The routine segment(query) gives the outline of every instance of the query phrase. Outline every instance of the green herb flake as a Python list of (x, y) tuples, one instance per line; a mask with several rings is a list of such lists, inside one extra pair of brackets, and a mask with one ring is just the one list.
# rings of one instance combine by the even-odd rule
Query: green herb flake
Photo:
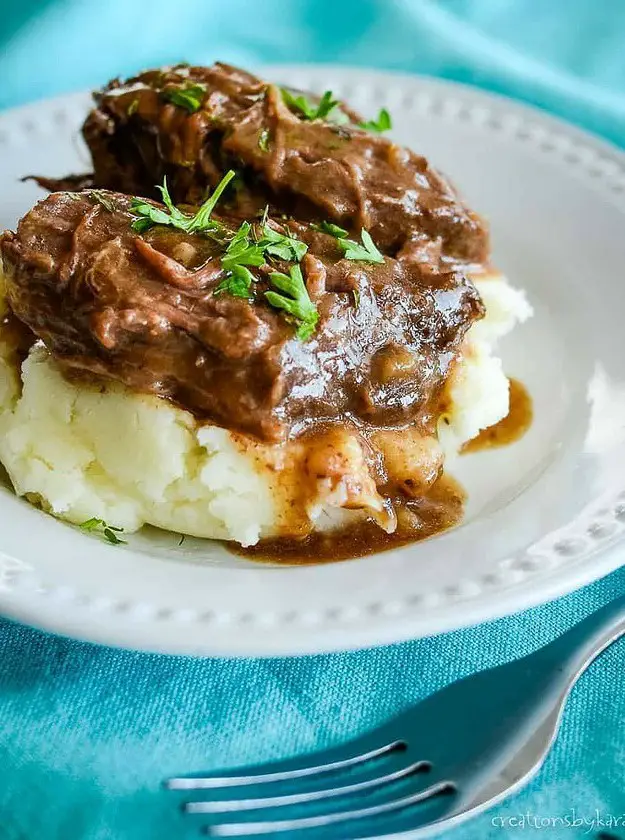
[(183, 533), (181, 536), (180, 534), (180, 539), (178, 543), (179, 548), (185, 541), (185, 536)]
[(245, 220), (231, 239), (221, 260), (222, 266), (227, 273), (215, 289), (215, 294), (226, 292), (234, 296), (249, 299), (254, 295), (252, 291), (255, 278), (246, 266), (259, 267), (264, 265), (267, 254), (289, 261), (300, 261), (307, 251), (306, 244), (291, 236), (277, 233), (263, 221), (261, 225), (261, 237), (257, 242), (253, 237), (252, 225)]
[(332, 98), (332, 91), (325, 91), (319, 102), (313, 119), (325, 119), (333, 110), (339, 106), (339, 101)]
[(185, 214), (173, 205), (165, 178), (162, 186), (157, 187), (161, 193), (166, 210), (148, 202), (144, 198), (134, 197), (131, 202), (130, 210), (137, 217), (131, 224), (132, 229), (139, 233), (143, 233), (154, 225), (167, 225), (191, 234), (198, 233), (205, 233), (215, 229), (219, 224), (209, 218), (225, 189), (235, 176), (234, 170), (229, 170), (206, 201), (201, 206), (195, 215), (191, 216)]
[(246, 267), (259, 267), (265, 265), (267, 257), (275, 257), (290, 262), (299, 262), (307, 253), (307, 245), (289, 233), (279, 233), (267, 224), (267, 216), (268, 208), (265, 208), (260, 224), (257, 229), (259, 233), (255, 233), (250, 222), (244, 221), (230, 240), (221, 259), (222, 266), (227, 273), (215, 289), (215, 294), (226, 292), (238, 297), (250, 299), (253, 295), (253, 285), (256, 279)]
[(263, 247), (259, 244), (253, 243), (250, 238), (251, 226), (249, 222), (243, 222), (228, 245), (225, 253), (222, 259), (222, 265), (225, 270), (232, 270), (236, 265), (247, 266), (253, 266), (257, 267), (263, 265), (265, 261)]
[(270, 133), (268, 129), (263, 129), (260, 133), (258, 139), (258, 147), (264, 152), (268, 152), (269, 150)]
[(337, 225), (324, 220), (317, 224), (312, 224), (313, 229), (340, 239), (348, 237), (348, 231)]
[(123, 533), (123, 529), (115, 526), (110, 525), (100, 518), (93, 517), (80, 524), (80, 528), (87, 532), (93, 532), (101, 534), (108, 542), (114, 545), (126, 544), (126, 540), (120, 539), (116, 534)]
[(300, 240), (292, 236), (279, 233), (269, 226), (265, 221), (262, 225), (262, 237), (258, 243), (265, 253), (289, 261), (294, 260), (298, 262), (302, 259), (308, 250), (308, 246)]
[(353, 289), (352, 292), (355, 308), (358, 309), (360, 305), (360, 293), (359, 289)]
[(92, 531), (99, 528), (104, 526), (106, 524), (103, 520), (94, 517), (87, 520), (80, 524), (80, 529), (87, 531)]
[(139, 105), (139, 99), (135, 98), (128, 107), (127, 112), (127, 116), (131, 116), (136, 113), (137, 110)]
[(334, 110), (340, 104), (338, 100), (333, 99), (333, 95), (331, 91), (325, 91), (323, 95), (316, 104), (303, 94), (295, 95), (285, 88), (281, 88), (282, 95), (285, 102), (292, 110), (299, 111), (303, 119), (311, 121), (317, 119), (327, 119)]
[(343, 250), (345, 259), (355, 261), (360, 261), (380, 264), (384, 264), (384, 257), (375, 245), (369, 233), (364, 228), (361, 232), (361, 237), (362, 245), (352, 240), (344, 238), (337, 238), (337, 244)]
[(382, 108), (379, 112), (377, 120), (372, 120), (360, 123), (358, 123), (358, 126), (363, 129), (372, 132), (381, 133), (390, 130), (392, 127), (392, 122), (390, 114), (386, 109)]
[(214, 294), (217, 295), (226, 292), (235, 297), (249, 299), (253, 298), (252, 289), (255, 279), (249, 269), (242, 265), (234, 265), (227, 275), (220, 282), (214, 290)]
[(104, 537), (108, 540), (108, 542), (115, 545), (122, 544), (126, 544), (126, 541), (119, 538), (111, 528), (104, 528), (103, 533)]
[(206, 86), (202, 84), (189, 84), (185, 86), (172, 88), (166, 88), (160, 92), (163, 98), (177, 106), (186, 109), (190, 114), (194, 113), (200, 109), (207, 90)]
[(108, 211), (112, 213), (115, 212), (116, 208), (112, 201), (109, 199), (105, 193), (99, 190), (91, 190), (88, 196), (98, 203)]
[(318, 312), (310, 298), (304, 282), (300, 266), (296, 264), (291, 267), (289, 275), (274, 271), (270, 275), (270, 282), (276, 291), (266, 291), (265, 296), (270, 305), (285, 312), (290, 320), (297, 324), (296, 337), (304, 342), (313, 335), (318, 321)]

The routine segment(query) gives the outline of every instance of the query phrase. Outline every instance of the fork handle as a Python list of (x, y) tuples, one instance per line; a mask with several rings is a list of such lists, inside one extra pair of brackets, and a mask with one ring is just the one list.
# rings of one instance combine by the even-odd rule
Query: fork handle
[(587, 617), (542, 649), (541, 653), (569, 678), (571, 686), (593, 661), (609, 646), (625, 634), (625, 596), (620, 596)]

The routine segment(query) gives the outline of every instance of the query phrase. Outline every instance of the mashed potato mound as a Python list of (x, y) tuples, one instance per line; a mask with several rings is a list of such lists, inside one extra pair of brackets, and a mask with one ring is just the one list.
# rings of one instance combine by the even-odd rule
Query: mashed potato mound
[[(153, 396), (134, 393), (116, 383), (98, 387), (66, 381), (44, 346), (37, 342), (19, 372), (9, 346), (0, 336), (0, 457), (19, 495), (29, 495), (57, 517), (79, 524), (94, 516), (132, 533), (146, 523), (170, 530), (202, 537), (233, 540), (246, 546), (284, 531), (284, 511), (295, 504), (301, 469), (313, 470), (297, 442), (278, 446), (261, 444), (209, 424), (198, 426), (191, 414)], [(470, 328), (461, 358), (447, 387), (449, 408), (439, 426), (439, 440), (447, 457), (480, 431), (506, 415), (508, 408), (508, 381), (492, 348), (495, 340), (532, 314), (523, 294), (513, 288), (502, 278), (488, 278), (476, 283), (487, 308), (487, 317)], [(303, 520), (331, 519), (332, 509), (364, 508), (390, 530), (383, 503), (367, 470), (363, 454), (354, 438), (347, 442), (328, 440), (326, 448), (331, 450), (319, 472), (316, 495), (307, 505)], [(336, 474), (327, 468), (329, 462), (336, 465)]]
[(481, 430), (494, 424), (507, 415), (509, 404), (509, 385), (499, 357), (494, 354), (496, 341), (511, 331), (516, 324), (526, 321), (534, 313), (523, 292), (514, 288), (501, 276), (474, 281), (486, 308), (486, 316), (470, 328), (465, 339), (462, 358), (447, 384), (447, 398), (450, 407), (440, 420), (438, 427), (439, 440), (448, 460), (458, 452), (463, 444), (477, 435)]

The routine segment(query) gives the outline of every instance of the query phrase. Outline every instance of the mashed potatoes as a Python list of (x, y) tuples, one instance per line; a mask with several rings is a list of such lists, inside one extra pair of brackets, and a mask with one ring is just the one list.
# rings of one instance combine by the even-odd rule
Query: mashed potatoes
[[(321, 525), (343, 509), (365, 510), (389, 530), (393, 520), (369, 473), (364, 453), (356, 436), (336, 431), (329, 433), (313, 456), (297, 441), (273, 447), (211, 425), (198, 426), (191, 414), (155, 397), (133, 393), (121, 385), (109, 384), (100, 388), (67, 382), (44, 347), (39, 342), (18, 371), (9, 347), (0, 337), (0, 457), (18, 494), (32, 497), (53, 514), (76, 524), (95, 516), (130, 532), (147, 523), (182, 533), (254, 544), (259, 538), (308, 530), (311, 519)], [(508, 409), (508, 382), (498, 358), (492, 354), (495, 340), (532, 314), (524, 296), (500, 277), (477, 281), (488, 314), (468, 332), (462, 358), (448, 384), (449, 409), (439, 424), (439, 440), (446, 457), (473, 436), (505, 415)], [(400, 472), (423, 471), (442, 457), (436, 441), (413, 440), (403, 431), (401, 449), (387, 438), (389, 458)], [(302, 497), (302, 473), (311, 478), (314, 492)]]
[(447, 458), (458, 452), (462, 444), (476, 436), (481, 430), (494, 424), (507, 414), (509, 405), (508, 380), (504, 372), (500, 358), (494, 354), (497, 340), (511, 331), (516, 324), (526, 321), (532, 314), (532, 309), (523, 292), (514, 288), (501, 275), (475, 282), (486, 309), (486, 316), (472, 326), (466, 336), (462, 358), (447, 385), (447, 396), (450, 407), (439, 423), (438, 434)]

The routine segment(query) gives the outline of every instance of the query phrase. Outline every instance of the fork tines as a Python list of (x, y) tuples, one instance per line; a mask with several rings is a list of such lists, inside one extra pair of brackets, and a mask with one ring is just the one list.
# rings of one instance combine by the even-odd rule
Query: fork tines
[[(430, 762), (410, 760), (405, 742), (398, 741), (360, 751), (348, 751), (347, 746), (320, 755), (262, 765), (250, 769), (243, 775), (233, 771), (221, 774), (171, 778), (165, 784), (171, 790), (211, 790), (211, 798), (183, 803), (185, 813), (209, 815), (215, 818), (207, 830), (214, 836), (249, 836), (343, 825), (350, 821), (362, 821), (386, 815), (390, 816), (454, 791), (452, 781), (432, 779)], [(424, 775), (431, 782), (424, 786)], [(362, 797), (367, 797), (367, 804), (363, 806)]]

